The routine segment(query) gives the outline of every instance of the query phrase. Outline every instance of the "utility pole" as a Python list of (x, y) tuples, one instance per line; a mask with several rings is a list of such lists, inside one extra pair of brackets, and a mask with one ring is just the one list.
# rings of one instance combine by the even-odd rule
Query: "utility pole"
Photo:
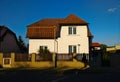
[(57, 58), (55, 50), (57, 49), (55, 49), (56, 47), (56, 26), (54, 26), (54, 68), (58, 67), (57, 66)]

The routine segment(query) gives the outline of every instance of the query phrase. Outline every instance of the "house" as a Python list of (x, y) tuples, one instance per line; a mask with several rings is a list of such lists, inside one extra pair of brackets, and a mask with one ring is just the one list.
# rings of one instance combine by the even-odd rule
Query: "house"
[(119, 53), (120, 53), (120, 45), (114, 45), (116, 46), (108, 47), (107, 47), (106, 51), (108, 52), (115, 51)]
[(92, 44), (92, 48), (91, 59), (91, 66), (100, 67), (102, 63), (102, 58), (103, 50), (101, 48), (101, 44), (97, 42), (93, 42)]
[(90, 49), (92, 42), (92, 37), (93, 37), (89, 29), (88, 23), (80, 18), (74, 15), (75, 14), (70, 14), (68, 17), (64, 18), (49, 18), (43, 19), (32, 24), (28, 25), (26, 37), (29, 38), (29, 53), (37, 53), (39, 49), (47, 49), (51, 52), (61, 54), (69, 54), (74, 53), (81, 54), (85, 53), (88, 54), (90, 53)]
[(97, 42), (93, 42), (92, 45), (92, 50), (100, 50), (101, 48), (100, 49), (101, 45), (101, 44)]
[(17, 39), (15, 33), (10, 30), (10, 29), (5, 26), (0, 26), (0, 52), (7, 53), (14, 52), (18, 53), (16, 52), (20, 52), (20, 49), (18, 45)]
[(108, 51), (120, 50), (120, 45), (116, 45), (112, 47), (108, 47), (107, 50)]
[(91, 58), (96, 60), (96, 59), (102, 55), (101, 44), (97, 42), (93, 42), (92, 45), (92, 51)]

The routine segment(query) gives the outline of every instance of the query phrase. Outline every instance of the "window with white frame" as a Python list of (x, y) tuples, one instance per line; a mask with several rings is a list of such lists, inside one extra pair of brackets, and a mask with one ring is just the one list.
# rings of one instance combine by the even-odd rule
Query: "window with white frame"
[(69, 45), (68, 50), (69, 50), (69, 54), (74, 53), (76, 53), (76, 45)]
[(69, 26), (68, 31), (69, 35), (76, 34), (76, 26)]

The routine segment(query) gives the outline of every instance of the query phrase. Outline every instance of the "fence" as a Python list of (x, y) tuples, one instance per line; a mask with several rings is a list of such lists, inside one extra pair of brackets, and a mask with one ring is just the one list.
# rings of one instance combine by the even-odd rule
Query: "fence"
[(111, 67), (120, 67), (120, 53), (116, 53), (114, 54), (109, 54), (110, 58), (110, 61)]
[[(76, 68), (80, 68), (84, 67), (84, 63), (80, 61), (78, 61), (75, 57), (75, 55), (63, 54), (56, 54), (58, 56), (56, 57), (55, 54), (41, 54), (42, 55), (34, 54), (35, 53), (28, 55), (30, 54), (24, 54), (16, 53), (18, 54), (14, 53), (10, 53), (9, 56), (7, 54), (6, 56), (2, 53), (0, 53), (0, 65), (4, 67), (16, 68), (17, 66), (17, 68), (20, 67), (28, 67), (26, 68), (30, 67), (34, 67), (37, 68), (35, 67), (42, 68), (40, 67), (45, 68), (49, 68), (54, 67), (55, 63), (56, 63), (58, 68), (61, 67), (65, 67)], [(57, 58), (57, 62), (56, 59), (54, 58)]]
[(71, 54), (57, 54), (57, 61), (73, 61), (73, 55)]
[(11, 53), (4, 53), (3, 58), (11, 58)]
[(36, 54), (35, 57), (35, 61), (52, 61), (52, 54)]
[(31, 55), (28, 54), (18, 53), (16, 54), (15, 55), (15, 61), (18, 62), (25, 61), (23, 62), (27, 61), (25, 62), (30, 61), (31, 61)]

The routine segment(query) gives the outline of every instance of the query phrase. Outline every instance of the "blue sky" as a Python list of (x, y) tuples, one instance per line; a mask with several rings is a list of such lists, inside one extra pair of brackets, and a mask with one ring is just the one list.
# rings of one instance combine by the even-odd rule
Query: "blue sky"
[(83, 19), (89, 23), (89, 27), (91, 31), (94, 36), (93, 42), (97, 42), (109, 45), (111, 46), (112, 45), (120, 44), (120, 0), (0, 0), (0, 25), (5, 25), (10, 28), (13, 32), (15, 32), (17, 36), (21, 34), (26, 43), (28, 43), (28, 39), (26, 39), (26, 32), (27, 28), (26, 26), (39, 20), (45, 18), (64, 18), (68, 16), (70, 14), (74, 14)]

